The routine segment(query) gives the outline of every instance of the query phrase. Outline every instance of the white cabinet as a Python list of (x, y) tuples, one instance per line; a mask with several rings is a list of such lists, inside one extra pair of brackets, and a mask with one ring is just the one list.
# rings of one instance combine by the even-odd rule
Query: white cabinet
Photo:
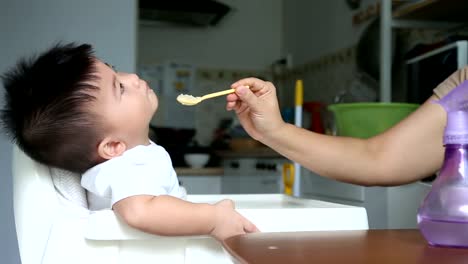
[(281, 193), (282, 185), (282, 175), (283, 165), (290, 162), (289, 161), (277, 155), (272, 157), (233, 157), (225, 158), (223, 162), (224, 168), (224, 176), (222, 182), (222, 193), (231, 194), (256, 194), (277, 193)]
[(205, 176), (201, 175), (186, 175), (182, 176), (178, 176), (180, 182), (183, 187), (186, 188), (188, 194), (221, 194), (221, 187), (222, 175), (209, 175)]
[(430, 191), (431, 187), (430, 183), (419, 182), (388, 188), (387, 196), (388, 198), (387, 204), (388, 206), (387, 210), (388, 214), (388, 228), (392, 229), (403, 228), (417, 228), (417, 211), (423, 200)]
[(276, 193), (280, 193), (280, 176), (276, 175), (228, 175), (224, 176), (222, 183), (222, 193), (227, 194), (259, 194)]
[(357, 206), (361, 206), (366, 208), (369, 220), (369, 225), (371, 229), (386, 229), (417, 228), (417, 211), (422, 201), (431, 188), (429, 184), (421, 182), (392, 187), (367, 187), (341, 182), (326, 178), (304, 169), (301, 179), (301, 188), (302, 198), (309, 198)]

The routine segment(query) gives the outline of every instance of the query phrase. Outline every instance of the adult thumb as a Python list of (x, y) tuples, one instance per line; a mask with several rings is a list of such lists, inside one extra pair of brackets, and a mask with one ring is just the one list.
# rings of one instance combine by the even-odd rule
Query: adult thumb
[(236, 93), (241, 100), (254, 109), (257, 103), (258, 98), (257, 97), (248, 87), (244, 86), (240, 86), (236, 88)]

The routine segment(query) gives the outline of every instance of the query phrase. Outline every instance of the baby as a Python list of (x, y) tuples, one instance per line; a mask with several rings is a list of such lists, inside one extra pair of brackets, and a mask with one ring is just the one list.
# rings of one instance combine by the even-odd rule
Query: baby
[(220, 241), (234, 235), (258, 231), (255, 225), (235, 211), (233, 201), (223, 200), (213, 205), (185, 201), (168, 153), (161, 147), (149, 140), (149, 123), (158, 106), (158, 98), (152, 89), (136, 75), (116, 71), (96, 57), (90, 44), (58, 44), (36, 57), (21, 61), (12, 69), (3, 75), (6, 104), (0, 115), (3, 124), (13, 141), (29, 156), (40, 163), (82, 174), (81, 185), (88, 190), (89, 209), (94, 210), (112, 208), (128, 225), (149, 233), (168, 236), (209, 234)]

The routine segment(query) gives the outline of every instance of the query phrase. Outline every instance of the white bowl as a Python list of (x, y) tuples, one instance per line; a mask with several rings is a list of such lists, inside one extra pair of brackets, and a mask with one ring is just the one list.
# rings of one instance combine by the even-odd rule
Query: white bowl
[(184, 157), (185, 160), (188, 165), (193, 168), (202, 168), (208, 163), (210, 155), (205, 153), (192, 153), (188, 154), (185, 154)]

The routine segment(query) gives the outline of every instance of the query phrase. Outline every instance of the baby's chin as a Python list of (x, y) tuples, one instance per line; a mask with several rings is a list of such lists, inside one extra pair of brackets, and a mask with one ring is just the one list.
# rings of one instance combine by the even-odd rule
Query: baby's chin
[(156, 113), (159, 107), (159, 103), (158, 98), (159, 97), (155, 96), (155, 104), (153, 114)]
[(157, 93), (153, 93), (154, 95), (154, 107), (153, 114), (157, 112), (159, 105), (159, 100), (157, 95), (155, 94)]

